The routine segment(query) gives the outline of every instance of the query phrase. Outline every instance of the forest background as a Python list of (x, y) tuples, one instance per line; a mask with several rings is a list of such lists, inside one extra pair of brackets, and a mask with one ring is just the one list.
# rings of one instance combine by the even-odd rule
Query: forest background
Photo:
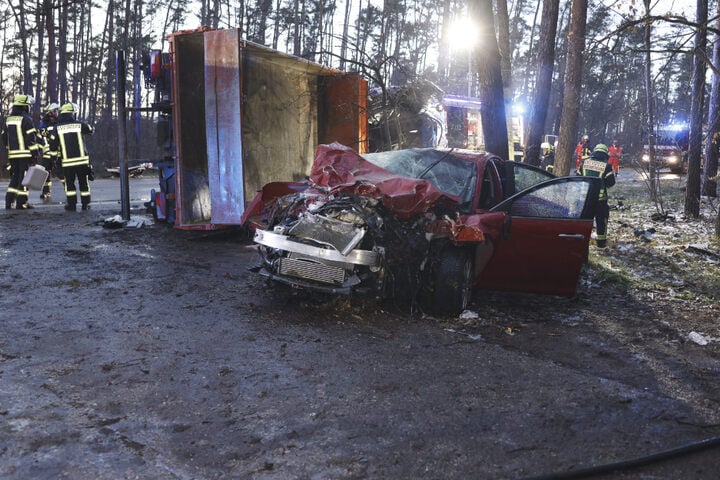
[[(0, 108), (8, 113), (14, 93), (31, 93), (38, 101), (31, 112), (37, 121), (48, 102), (76, 102), (82, 119), (97, 126), (96, 136), (89, 140), (96, 166), (117, 165), (116, 51), (127, 52), (129, 83), (127, 106), (147, 107), (155, 100), (141, 73), (150, 48), (167, 49), (166, 36), (174, 31), (208, 26), (212, 28), (238, 28), (246, 40), (344, 71), (359, 71), (370, 83), (370, 93), (383, 101), (371, 101), (371, 121), (388, 122), (404, 109), (417, 115), (435, 94), (452, 94), (478, 97), (482, 102), (482, 120), (487, 149), (507, 158), (510, 115), (525, 116), (525, 161), (538, 164), (542, 134), (559, 135), (555, 172), (566, 175), (570, 170), (572, 151), (580, 135), (588, 134), (592, 144), (619, 139), (630, 159), (648, 143), (652, 150), (656, 126), (682, 122), (690, 125), (690, 149), (685, 214), (697, 217), (701, 195), (716, 196), (717, 150), (713, 140), (720, 129), (718, 83), (720, 8), (715, 1), (697, 0), (693, 9), (686, 1), (606, 0), (589, 4), (587, 0), (70, 0), (10, 0), (0, 8)], [(153, 113), (134, 112), (128, 147), (130, 157), (141, 161), (160, 155), (152, 133)], [(385, 138), (381, 149), (404, 147), (402, 138)], [(661, 195), (654, 171), (650, 171), (650, 196)]]

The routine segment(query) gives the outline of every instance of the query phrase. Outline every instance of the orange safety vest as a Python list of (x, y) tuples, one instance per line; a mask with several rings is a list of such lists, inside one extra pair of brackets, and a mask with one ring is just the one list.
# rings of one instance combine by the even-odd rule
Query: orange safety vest
[(622, 155), (622, 147), (618, 146), (611, 145), (608, 150), (609, 162), (612, 166), (615, 173), (619, 172), (619, 165), (620, 159)]
[(582, 161), (590, 156), (591, 152), (585, 143), (580, 142), (576, 147), (575, 151), (576, 159), (576, 170), (579, 170), (581, 165)]

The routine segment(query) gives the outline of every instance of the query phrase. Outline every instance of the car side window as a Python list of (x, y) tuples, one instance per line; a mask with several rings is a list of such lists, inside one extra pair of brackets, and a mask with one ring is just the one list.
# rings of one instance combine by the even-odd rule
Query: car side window
[(516, 192), (519, 192), (539, 183), (543, 182), (555, 176), (543, 170), (525, 165), (515, 162), (514, 167), (514, 175)]
[(514, 197), (498, 208), (509, 212), (512, 216), (538, 218), (554, 218), (577, 219), (584, 218), (585, 204), (592, 183), (586, 182), (563, 181), (544, 185), (532, 191)]

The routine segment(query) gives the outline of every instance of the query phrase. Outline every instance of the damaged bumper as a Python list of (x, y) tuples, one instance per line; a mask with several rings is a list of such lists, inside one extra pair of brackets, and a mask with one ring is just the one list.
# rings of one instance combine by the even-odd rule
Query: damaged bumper
[(254, 242), (267, 247), (316, 258), (322, 260), (347, 264), (360, 265), (372, 267), (380, 267), (382, 258), (379, 252), (355, 249), (350, 251), (345, 256), (339, 251), (331, 248), (319, 247), (302, 243), (295, 241), (284, 235), (271, 232), (258, 230), (255, 234), (254, 238)]
[(259, 273), (275, 281), (294, 287), (300, 287), (328, 293), (349, 293), (363, 282), (357, 274), (358, 267), (364, 267), (369, 270), (380, 270), (383, 260), (382, 252), (357, 249), (353, 249), (344, 254), (331, 246), (317, 246), (301, 242), (283, 234), (266, 231), (256, 231), (254, 239), (255, 243), (275, 252), (283, 252), (272, 260), (265, 256), (265, 266)]

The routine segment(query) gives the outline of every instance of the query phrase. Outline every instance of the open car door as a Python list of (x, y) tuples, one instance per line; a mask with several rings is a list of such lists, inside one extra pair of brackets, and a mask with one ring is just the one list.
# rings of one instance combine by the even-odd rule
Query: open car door
[(496, 205), (491, 211), (508, 213), (504, 234), (496, 243), (494, 253), (477, 279), (475, 287), (493, 290), (503, 290), (571, 296), (575, 294), (581, 269), (586, 260), (600, 186), (598, 179), (585, 177), (559, 177), (536, 185), (521, 192)]
[(555, 175), (541, 168), (525, 163), (506, 160), (501, 163), (497, 161), (496, 166), (500, 173), (506, 198), (529, 187), (556, 177)]

